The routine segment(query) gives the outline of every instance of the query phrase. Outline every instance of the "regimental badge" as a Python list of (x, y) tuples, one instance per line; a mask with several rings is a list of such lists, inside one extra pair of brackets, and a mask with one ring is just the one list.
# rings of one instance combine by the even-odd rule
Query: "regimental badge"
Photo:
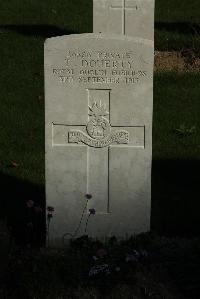
[(111, 126), (109, 122), (109, 121), (104, 117), (110, 114), (108, 113), (110, 112), (106, 111), (106, 105), (101, 105), (101, 101), (99, 105), (95, 102), (94, 102), (91, 108), (89, 105), (89, 115), (91, 118), (87, 124), (86, 128), (89, 135), (91, 137), (95, 139), (100, 139), (105, 138), (110, 134), (111, 130)]
[(68, 138), (68, 143), (83, 143), (89, 146), (94, 147), (100, 148), (108, 146), (113, 143), (124, 144), (129, 144), (129, 132), (122, 130), (118, 130), (114, 132), (111, 131), (112, 127), (109, 121), (106, 117), (108, 117), (109, 113), (106, 108), (106, 104), (102, 105), (100, 100), (99, 104), (95, 101), (92, 105), (88, 107), (89, 109), (89, 114), (90, 118), (86, 126), (86, 130), (87, 134), (80, 130), (73, 130), (69, 131)]

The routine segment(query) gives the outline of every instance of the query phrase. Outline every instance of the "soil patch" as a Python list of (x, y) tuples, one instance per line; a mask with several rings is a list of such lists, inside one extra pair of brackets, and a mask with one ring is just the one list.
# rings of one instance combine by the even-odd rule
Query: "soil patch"
[(155, 55), (154, 70), (157, 71), (166, 71), (187, 72), (199, 72), (200, 70), (200, 57), (197, 57), (194, 52), (190, 50), (187, 50), (183, 51), (170, 51), (172, 52), (166, 51), (155, 51)]

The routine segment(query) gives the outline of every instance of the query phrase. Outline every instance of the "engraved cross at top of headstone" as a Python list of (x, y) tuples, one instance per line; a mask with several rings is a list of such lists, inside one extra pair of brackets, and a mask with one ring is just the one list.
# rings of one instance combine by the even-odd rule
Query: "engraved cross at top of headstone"
[(127, 3), (126, 0), (121, 0), (121, 5), (120, 5), (113, 3), (110, 7), (110, 9), (115, 9), (113, 10), (120, 9), (122, 13), (122, 34), (126, 35), (126, 11), (129, 10), (138, 10), (138, 6), (137, 5), (133, 6), (130, 6), (125, 3)]
[[(56, 135), (60, 134), (59, 131), (63, 133), (64, 131), (65, 141), (65, 146), (87, 146), (87, 159), (86, 163), (87, 179), (86, 193), (92, 195), (92, 199), (88, 203), (88, 208), (95, 208), (97, 214), (111, 213), (112, 209), (110, 201), (110, 192), (109, 188), (110, 182), (110, 166), (111, 150), (114, 146), (121, 149), (129, 147), (144, 148), (145, 136), (145, 126), (113, 125), (111, 123), (111, 102), (110, 98), (111, 94), (111, 89), (88, 89), (88, 114), (85, 124), (79, 124), (77, 119), (77, 125), (63, 124), (53, 124), (53, 146), (59, 146), (64, 144), (57, 144), (56, 139)], [(139, 141), (133, 140), (138, 138)]]

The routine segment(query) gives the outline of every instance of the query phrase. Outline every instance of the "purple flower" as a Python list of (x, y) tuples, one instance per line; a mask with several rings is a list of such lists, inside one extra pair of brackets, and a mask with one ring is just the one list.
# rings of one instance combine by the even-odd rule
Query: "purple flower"
[(93, 214), (93, 216), (96, 212), (94, 208), (90, 208), (92, 209), (89, 209), (90, 214)]
[(32, 208), (34, 205), (34, 201), (30, 200), (29, 199), (26, 203), (26, 205), (28, 208)]
[(47, 211), (52, 213), (53, 211), (54, 213), (54, 207), (48, 206), (47, 209)]

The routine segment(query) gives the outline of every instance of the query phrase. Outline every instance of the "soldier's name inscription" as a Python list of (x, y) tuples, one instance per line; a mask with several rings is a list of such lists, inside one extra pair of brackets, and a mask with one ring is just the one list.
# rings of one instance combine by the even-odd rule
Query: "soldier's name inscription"
[(63, 65), (54, 67), (52, 71), (61, 83), (91, 83), (108, 84), (112, 83), (117, 84), (121, 83), (128, 84), (133, 84), (138, 83), (143, 80), (147, 77), (147, 71), (145, 68), (145, 62), (144, 65), (144, 69), (137, 69), (138, 61), (139, 59), (141, 66), (142, 57), (137, 57), (133, 51), (123, 52), (116, 52), (96, 51), (92, 52), (88, 51), (67, 51), (63, 56)]

